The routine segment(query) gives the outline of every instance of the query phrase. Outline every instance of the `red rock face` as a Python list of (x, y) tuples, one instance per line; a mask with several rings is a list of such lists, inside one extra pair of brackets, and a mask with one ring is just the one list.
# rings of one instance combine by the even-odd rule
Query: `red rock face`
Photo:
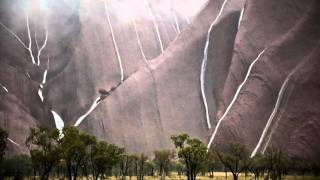
[[(50, 111), (56, 111), (64, 121), (65, 125), (74, 125), (80, 116), (85, 114), (99, 96), (98, 90), (118, 86), (108, 97), (98, 102), (96, 107), (79, 123), (78, 127), (101, 138), (125, 147), (132, 151), (143, 151), (149, 154), (155, 149), (172, 147), (169, 137), (173, 134), (184, 132), (208, 142), (216, 130), (212, 145), (222, 146), (229, 141), (235, 140), (246, 144), (251, 152), (263, 152), (264, 148), (274, 144), (281, 147), (292, 156), (299, 156), (319, 159), (319, 116), (317, 108), (320, 101), (318, 80), (320, 23), (319, 22), (319, 3), (315, 1), (302, 2), (298, 1), (282, 2), (271, 0), (254, 1), (228, 0), (220, 13), (224, 0), (212, 0), (207, 2), (196, 16), (193, 15), (202, 4), (198, 1), (176, 1), (168, 7), (167, 1), (151, 1), (148, 7), (140, 1), (94, 2), (83, 0), (76, 2), (49, 1), (46, 7), (38, 6), (29, 14), (30, 32), (33, 44), (31, 49), (37, 60), (36, 32), (39, 47), (44, 42), (46, 26), (42, 23), (46, 16), (48, 35), (48, 41), (40, 57), (41, 65), (32, 64), (32, 59), (28, 50), (28, 32), (25, 25), (26, 17), (23, 11), (24, 5), (17, 6), (18, 2), (2, 1), (0, 21), (21, 38), (26, 48), (4, 27), (0, 25), (0, 83), (8, 89), (1, 89), (0, 118), (0, 125), (9, 130), (11, 139), (22, 145), (29, 128), (41, 123), (55, 128), (55, 122)], [(205, 108), (201, 91), (200, 78), (203, 57), (207, 39), (208, 45), (208, 58), (204, 83), (210, 121), (212, 128), (208, 128)], [(27, 150), (12, 143), (8, 151), (15, 153)], [(207, 38), (209, 26), (219, 17), (213, 26), (208, 39)], [(43, 95), (43, 103), (38, 95), (40, 84)], [(45, 84), (42, 80), (46, 69), (48, 73)], [(244, 6), (243, 17), (239, 23), (240, 11)], [(123, 72), (124, 80), (121, 84), (121, 68)], [(242, 88), (237, 92), (238, 87), (245, 79)], [(265, 49), (258, 60), (257, 55)], [(193, 17), (192, 24), (187, 21)], [(121, 67), (119, 63), (119, 54), (121, 59)], [(50, 59), (48, 68), (46, 61)]]
[[(319, 121), (315, 120), (318, 115), (317, 111), (314, 107), (318, 102), (319, 87), (316, 82), (316, 74), (319, 63), (318, 59), (319, 39), (319, 3), (314, 1), (308, 1), (308, 3), (293, 2), (263, 1), (257, 2), (247, 1), (243, 20), (236, 38), (233, 56), (227, 78), (225, 82), (216, 117), (218, 121), (235, 95), (236, 90), (245, 77), (248, 67), (262, 49), (267, 48), (265, 52), (254, 66), (250, 75), (240, 92), (229, 112), (223, 120), (213, 141), (214, 145), (222, 146), (227, 141), (235, 140), (245, 143), (252, 152), (257, 148), (257, 152), (264, 152), (265, 148), (273, 144), (281, 147), (292, 156), (302, 156), (310, 159), (319, 157), (318, 134)], [(281, 88), (288, 78), (287, 88)], [(270, 118), (273, 111), (274, 117)], [(210, 134), (214, 134), (213, 128)], [(279, 104), (276, 108), (277, 100)]]
[[(80, 116), (86, 114), (92, 104), (99, 96), (98, 89), (104, 89), (108, 90), (120, 83), (121, 77), (118, 55), (120, 56), (124, 79), (131, 79), (132, 74), (145, 71), (146, 63), (151, 61), (165, 50), (178, 33), (186, 28), (203, 3), (195, 0), (181, 1), (156, 1), (152, 0), (140, 1), (82, 1), (45, 1), (41, 3), (37, 1), (2, 1), (0, 23), (1, 45), (1, 75), (0, 79), (1, 87), (1, 127), (8, 128), (10, 132), (10, 139), (23, 146), (29, 128), (39, 124), (55, 127), (55, 121), (50, 111), (56, 112), (64, 121), (65, 126), (74, 125)], [(127, 147), (131, 150), (137, 151), (145, 148), (147, 143), (155, 143), (157, 148), (160, 144), (156, 139), (166, 139), (165, 135), (159, 136), (161, 124), (157, 102), (157, 94), (156, 85), (153, 79), (143, 79), (133, 85), (123, 84), (115, 93), (102, 103), (80, 123), (79, 128), (91, 132), (99, 137)], [(154, 132), (149, 138), (145, 138), (144, 128)], [(42, 62), (38, 65), (37, 56), (43, 46), (44, 47), (39, 57)], [(139, 96), (144, 98), (148, 101), (141, 106)], [(154, 146), (150, 144), (146, 150), (151, 153)], [(142, 118), (146, 125), (142, 128)], [(147, 71), (146, 78), (150, 77), (149, 71)], [(143, 87), (137, 88), (138, 84)], [(12, 143), (13, 147), (19, 148)], [(111, 100), (111, 104), (106, 102)], [(163, 143), (163, 147), (168, 145)]]

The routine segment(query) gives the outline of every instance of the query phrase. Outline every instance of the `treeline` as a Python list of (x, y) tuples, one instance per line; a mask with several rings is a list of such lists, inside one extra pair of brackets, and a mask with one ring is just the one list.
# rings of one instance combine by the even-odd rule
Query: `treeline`
[(186, 176), (188, 180), (195, 180), (198, 175), (207, 176), (214, 179), (215, 172), (219, 171), (229, 172), (233, 174), (233, 179), (237, 180), (241, 172), (246, 175), (253, 174), (256, 179), (262, 178), (267, 179), (280, 179), (288, 173), (297, 175), (312, 174), (318, 177), (319, 169), (319, 164), (314, 163), (293, 158), (289, 159), (281, 150), (275, 147), (268, 148), (264, 155), (259, 154), (251, 159), (245, 146), (239, 143), (228, 143), (224, 147), (219, 149), (215, 147), (207, 151), (206, 145), (198, 139), (190, 137), (188, 134), (172, 135), (171, 138), (176, 150), (163, 149), (165, 150), (156, 150), (151, 158), (142, 153), (129, 153), (123, 148), (116, 145), (104, 141), (100, 141), (94, 136), (80, 131), (74, 127), (65, 127), (61, 133), (55, 129), (51, 129), (44, 127), (30, 128), (30, 133), (26, 140), (26, 145), (29, 150), (29, 155), (18, 155), (10, 157), (4, 157), (8, 134), (4, 131), (0, 129), (0, 179), (7, 177), (14, 177), (14, 179), (22, 179), (25, 177), (44, 180), (52, 178), (75, 180), (80, 178), (91, 179), (106, 179), (113, 176), (121, 180), (130, 179), (134, 177), (139, 180), (143, 180), (145, 176), (152, 176), (162, 180), (167, 176), (171, 176), (171, 172), (177, 173), (179, 177)]

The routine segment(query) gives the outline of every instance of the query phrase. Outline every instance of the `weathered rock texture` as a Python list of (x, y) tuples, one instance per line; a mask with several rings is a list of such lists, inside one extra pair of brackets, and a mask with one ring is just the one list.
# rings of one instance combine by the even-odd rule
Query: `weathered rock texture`
[(319, 112), (316, 108), (319, 102), (319, 79), (318, 75), (319, 61), (320, 24), (319, 17), (319, 1), (308, 1), (304, 3), (297, 1), (284, 2), (274, 1), (250, 1), (246, 1), (243, 20), (235, 41), (234, 51), (229, 71), (223, 89), (222, 94), (219, 98), (219, 104), (216, 119), (220, 118), (231, 101), (238, 86), (242, 82), (250, 64), (263, 49), (267, 48), (265, 52), (254, 66), (250, 76), (228, 114), (223, 120), (213, 143), (222, 146), (227, 141), (239, 141), (247, 145), (252, 152), (258, 143), (264, 129), (271, 114), (274, 109), (281, 87), (291, 72), (294, 72), (288, 82), (288, 87), (283, 89), (283, 96), (278, 109), (265, 134), (258, 152), (263, 152), (266, 146), (277, 145), (292, 156), (302, 156), (309, 159), (319, 159), (320, 148), (319, 143)]
[[(319, 83), (319, 54), (320, 24), (319, 20), (320, 4), (315, 0), (304, 1), (248, 0), (228, 0), (220, 17), (210, 33), (205, 88), (212, 128), (208, 130), (200, 85), (200, 74), (204, 48), (209, 27), (217, 16), (224, 0), (209, 0), (195, 16), (204, 1), (193, 0), (183, 1), (162, 1), (150, 0), (151, 13), (142, 0), (106, 1), (114, 38), (112, 35), (107, 16), (104, 1), (50, 1), (46, 4), (32, 5), (22, 4), (18, 1), (7, 0), (0, 3), (0, 22), (12, 30), (28, 46), (29, 40), (26, 25), (26, 7), (33, 10), (28, 13), (33, 54), (37, 55), (36, 36), (40, 47), (45, 37), (45, 26), (48, 30), (48, 41), (40, 57), (41, 61), (40, 66), (32, 64), (29, 51), (4, 27), (0, 25), (0, 84), (8, 89), (1, 88), (0, 117), (0, 126), (9, 130), (10, 138), (21, 145), (10, 144), (9, 151), (14, 153), (27, 151), (23, 145), (29, 127), (39, 124), (56, 127), (50, 111), (53, 110), (59, 114), (67, 125), (73, 125), (80, 116), (84, 114), (99, 95), (98, 89), (109, 89), (120, 82), (121, 77), (116, 48), (120, 54), (124, 75), (124, 82), (91, 112), (78, 127), (101, 138), (125, 147), (132, 151), (143, 151), (149, 154), (155, 149), (172, 147), (169, 137), (173, 134), (186, 132), (205, 141), (209, 140), (220, 118), (230, 103), (238, 87), (243, 80), (251, 63), (265, 47), (265, 52), (253, 67), (252, 71), (235, 102), (221, 123), (212, 145), (224, 146), (225, 142), (236, 140), (245, 143), (251, 152), (256, 147), (277, 101), (278, 94), (289, 73), (296, 69), (290, 78), (281, 98), (280, 105), (258, 151), (263, 151), (263, 147), (273, 144), (279, 145), (292, 156), (300, 156), (320, 159), (318, 108), (320, 102)], [(43, 86), (43, 103), (37, 94), (46, 68), (48, 71), (47, 81)], [(244, 6), (244, 14), (238, 28), (240, 12)], [(160, 36), (164, 50), (162, 53), (159, 36)], [(174, 17), (178, 18), (178, 27)], [(46, 61), (50, 59), (48, 68)]]

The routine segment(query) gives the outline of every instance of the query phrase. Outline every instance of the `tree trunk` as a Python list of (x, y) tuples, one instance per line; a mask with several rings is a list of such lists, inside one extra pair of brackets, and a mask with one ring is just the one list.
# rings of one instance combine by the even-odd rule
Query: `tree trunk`
[(70, 180), (72, 180), (72, 173), (71, 162), (67, 162), (66, 165), (67, 166), (68, 178)]
[(41, 176), (41, 180), (47, 180), (49, 175), (50, 170), (49, 172), (48, 168), (45, 168), (45, 169)]
[(234, 173), (231, 174), (233, 174), (233, 178), (234, 180), (238, 180), (238, 174)]
[(33, 171), (33, 179), (36, 180), (36, 168), (34, 166)]
[(238, 174), (233, 174), (233, 178), (234, 180), (238, 180)]
[(228, 175), (227, 176), (227, 171), (226, 167), (224, 167), (225, 175), (225, 179), (227, 179)]

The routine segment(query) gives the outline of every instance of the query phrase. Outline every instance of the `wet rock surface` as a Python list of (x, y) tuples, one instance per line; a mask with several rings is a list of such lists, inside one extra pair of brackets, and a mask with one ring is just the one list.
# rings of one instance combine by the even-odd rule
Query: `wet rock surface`
[[(44, 6), (31, 6), (33, 12), (28, 14), (30, 30), (30, 38), (26, 25), (25, 5), (17, 1), (1, 1), (0, 10), (0, 22), (5, 26), (0, 26), (0, 84), (6, 88), (0, 88), (0, 126), (9, 130), (9, 137), (22, 147), (10, 142), (8, 152), (12, 153), (25, 152), (24, 141), (29, 128), (39, 124), (55, 127), (55, 122), (50, 111), (53, 110), (61, 116), (65, 125), (72, 125), (94, 105), (95, 100), (100, 97), (98, 104), (78, 126), (82, 130), (92, 133), (98, 137), (125, 147), (130, 151), (143, 151), (150, 155), (155, 149), (172, 147), (169, 137), (173, 134), (184, 132), (208, 142), (216, 129), (216, 133), (211, 146), (223, 146), (225, 142), (235, 140), (246, 144), (250, 151), (263, 152), (264, 148), (274, 144), (279, 145), (292, 156), (300, 156), (310, 159), (314, 158), (319, 159), (319, 112), (317, 108), (320, 101), (319, 84), (319, 54), (320, 26), (319, 17), (320, 7), (319, 2), (311, 0), (306, 2), (266, 0), (261, 1), (245, 0), (228, 0), (210, 34), (208, 50), (208, 60), (205, 75), (205, 89), (211, 126), (207, 127), (205, 108), (201, 94), (200, 85), (201, 66), (209, 27), (218, 15), (224, 0), (210, 0), (200, 9), (202, 2), (191, 0), (184, 2), (176, 1), (168, 6), (167, 1), (150, 1), (148, 6), (142, 1), (97, 1), (93, 3), (87, 0), (75, 1), (50, 1)], [(265, 51), (253, 66), (251, 72), (230, 109), (217, 127), (219, 121), (232, 101), (239, 85), (243, 82), (251, 64), (264, 48)], [(41, 65), (33, 64), (28, 47), (31, 38), (32, 44), (30, 48), (37, 61), (38, 47), (44, 43), (46, 28), (48, 32), (48, 41), (40, 56)], [(46, 81), (41, 89), (44, 97), (43, 103), (38, 94), (46, 70), (48, 70)], [(22, 45), (12, 33), (18, 36), (27, 48)], [(242, 8), (244, 13), (239, 25), (239, 19)], [(121, 67), (125, 81), (121, 82)], [(273, 111), (275, 117), (269, 118)], [(282, 88), (287, 79), (287, 85)], [(280, 97), (279, 92), (283, 89)]]

